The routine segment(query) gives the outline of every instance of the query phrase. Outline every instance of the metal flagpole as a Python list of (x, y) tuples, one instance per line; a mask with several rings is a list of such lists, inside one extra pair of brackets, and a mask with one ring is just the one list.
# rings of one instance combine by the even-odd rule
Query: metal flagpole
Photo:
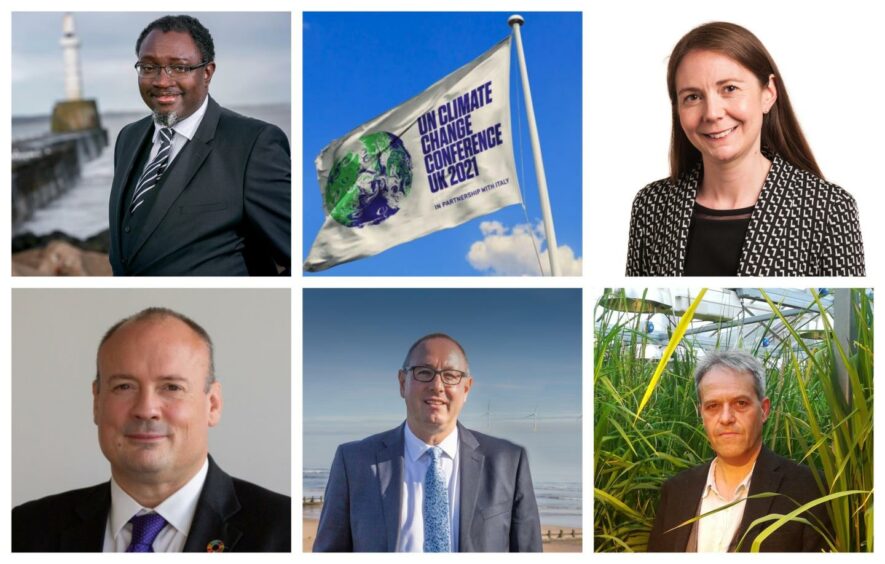
[(543, 165), (539, 137), (537, 130), (529, 82), (523, 51), (520, 30), (521, 26), (524, 22), (524, 18), (519, 15), (513, 15), (508, 18), (508, 24), (512, 27), (516, 42), (517, 52), (524, 94), (528, 122), (542, 214), (547, 241), (548, 256), (550, 264), (550, 271), (553, 276), (561, 276), (557, 254), (557, 245), (547, 188), (546, 177)]

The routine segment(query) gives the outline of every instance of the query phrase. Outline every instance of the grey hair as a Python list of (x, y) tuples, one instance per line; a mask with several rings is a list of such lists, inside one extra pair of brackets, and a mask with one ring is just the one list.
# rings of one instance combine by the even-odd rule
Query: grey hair
[(695, 370), (694, 378), (697, 396), (700, 403), (700, 393), (699, 386), (702, 379), (709, 371), (716, 367), (724, 367), (737, 372), (747, 373), (753, 376), (756, 395), (760, 401), (765, 398), (766, 382), (765, 367), (755, 356), (741, 350), (723, 350), (710, 352), (701, 359)]

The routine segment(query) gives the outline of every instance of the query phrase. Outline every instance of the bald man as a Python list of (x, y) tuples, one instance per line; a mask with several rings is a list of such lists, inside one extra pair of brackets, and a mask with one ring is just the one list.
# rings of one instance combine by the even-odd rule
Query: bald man
[(395, 429), (339, 446), (333, 460), (313, 551), (347, 552), (483, 552), (542, 551), (539, 515), (525, 449), (513, 443), (469, 430), (457, 421), (474, 382), (463, 347), (449, 335), (437, 333), (424, 336), (411, 346), (398, 373), (399, 392), (406, 406), (406, 421)]
[(289, 552), (291, 548), (291, 498), (226, 475), (208, 453), (208, 430), (220, 423), (223, 405), (221, 384), (215, 378), (212, 342), (207, 332), (193, 320), (166, 308), (149, 308), (118, 322), (107, 331), (98, 348), (96, 377), (92, 384), (94, 419), (102, 452), (110, 464), (111, 481), (25, 503), (12, 511), (12, 548), (13, 552)]

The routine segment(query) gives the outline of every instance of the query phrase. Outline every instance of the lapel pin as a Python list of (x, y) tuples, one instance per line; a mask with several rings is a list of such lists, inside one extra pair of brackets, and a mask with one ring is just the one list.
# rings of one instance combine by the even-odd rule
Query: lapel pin
[(217, 539), (210, 541), (207, 545), (207, 553), (223, 552), (225, 548), (224, 541)]

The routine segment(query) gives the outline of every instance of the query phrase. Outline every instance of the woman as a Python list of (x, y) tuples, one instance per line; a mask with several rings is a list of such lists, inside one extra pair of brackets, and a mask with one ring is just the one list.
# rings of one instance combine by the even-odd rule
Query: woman
[(751, 32), (732, 23), (714, 22), (693, 29), (676, 44), (668, 64), (667, 83), (672, 106), (672, 130), (670, 156), (671, 177), (648, 185), (635, 197), (632, 211), (627, 266), (627, 276), (671, 276), (694, 275), (723, 276), (865, 276), (864, 256), (856, 204), (848, 192), (824, 180), (791, 106), (783, 79), (767, 50)]

